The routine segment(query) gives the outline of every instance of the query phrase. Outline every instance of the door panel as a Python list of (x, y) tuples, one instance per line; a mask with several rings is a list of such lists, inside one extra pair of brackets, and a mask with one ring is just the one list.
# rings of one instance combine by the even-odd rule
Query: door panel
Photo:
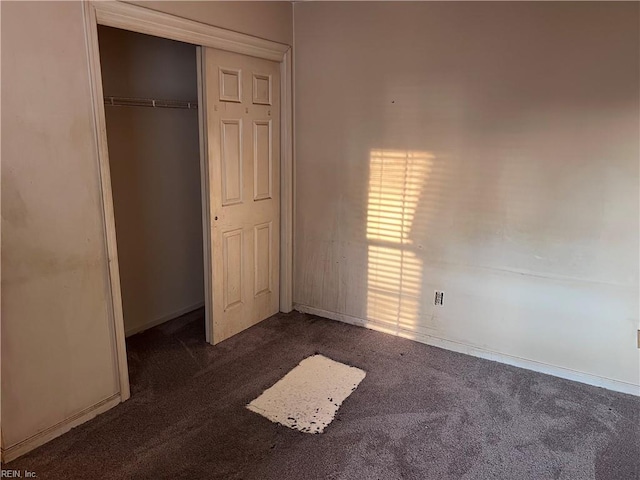
[(222, 205), (225, 206), (242, 202), (242, 189), (243, 185), (242, 178), (242, 119), (233, 119), (231, 120), (221, 120), (221, 148), (220, 157), (222, 173)]
[(260, 200), (272, 198), (272, 173), (273, 169), (272, 162), (272, 148), (271, 121), (254, 121), (254, 129), (253, 133), (254, 143), (254, 200)]
[(232, 307), (242, 304), (242, 289), (243, 237), (243, 231), (240, 229), (223, 233), (223, 289), (224, 309), (227, 310)]
[(205, 53), (205, 80), (207, 104), (207, 135), (208, 141), (212, 252), (213, 344), (217, 343), (279, 312), (279, 208), (280, 200), (279, 63), (208, 48)]
[(256, 296), (271, 292), (271, 272), (272, 268), (271, 253), (273, 249), (272, 240), (272, 221), (264, 224), (254, 227), (255, 248), (254, 257), (256, 259), (254, 267), (254, 279), (255, 283), (254, 294)]
[(253, 76), (253, 103), (256, 104), (268, 105), (272, 105), (272, 98), (271, 94), (272, 86), (272, 77), (269, 75), (262, 75), (254, 73)]

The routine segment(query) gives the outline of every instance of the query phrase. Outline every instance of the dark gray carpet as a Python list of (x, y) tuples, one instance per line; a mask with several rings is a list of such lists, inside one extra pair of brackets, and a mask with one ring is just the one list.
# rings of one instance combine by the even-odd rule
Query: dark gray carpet
[[(34, 470), (41, 479), (462, 479), (498, 479), (519, 480), (568, 479), (637, 480), (640, 476), (640, 398), (612, 392), (442, 350), (395, 337), (297, 313), (278, 315), (215, 347), (205, 344), (203, 321), (197, 314), (178, 319), (128, 339), (132, 399), (4, 467)], [(304, 434), (272, 423), (243, 407), (306, 357), (315, 353), (364, 369), (368, 375), (340, 409), (335, 421), (320, 435)]]

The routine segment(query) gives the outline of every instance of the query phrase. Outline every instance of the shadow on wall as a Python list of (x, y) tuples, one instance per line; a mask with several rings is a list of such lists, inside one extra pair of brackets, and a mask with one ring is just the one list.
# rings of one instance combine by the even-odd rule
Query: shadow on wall
[(368, 251), (367, 300), (367, 319), (378, 323), (390, 333), (397, 333), (401, 330), (415, 331), (422, 314), (422, 299), (429, 297), (422, 292), (423, 278), (423, 261), (418, 251), (421, 247), (414, 239), (425, 238), (429, 220), (435, 212), (426, 212), (423, 207), (426, 186), (434, 164), (434, 156), (427, 152), (413, 151), (371, 150), (370, 155), (370, 172), (368, 190), (367, 221), (366, 235)]

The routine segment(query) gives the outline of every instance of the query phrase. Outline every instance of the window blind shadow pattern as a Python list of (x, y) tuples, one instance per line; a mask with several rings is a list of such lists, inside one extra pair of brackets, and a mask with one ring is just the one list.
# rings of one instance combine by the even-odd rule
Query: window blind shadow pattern
[(433, 154), (417, 151), (372, 150), (370, 157), (366, 234), (368, 253), (367, 298), (367, 318), (380, 323), (392, 331), (403, 329), (414, 330), (420, 316), (421, 307), (423, 266), (422, 260), (415, 250), (414, 238), (425, 235), (417, 217), (420, 204), (434, 160)]

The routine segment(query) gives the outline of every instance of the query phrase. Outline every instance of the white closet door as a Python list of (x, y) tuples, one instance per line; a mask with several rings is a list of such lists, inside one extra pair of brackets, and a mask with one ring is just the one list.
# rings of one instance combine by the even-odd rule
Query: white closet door
[(205, 54), (205, 82), (207, 105), (207, 125), (212, 249), (213, 343), (218, 343), (265, 319), (279, 311), (279, 265), (280, 223), (279, 216), (280, 194), (280, 116), (279, 63), (228, 52), (207, 48)]

